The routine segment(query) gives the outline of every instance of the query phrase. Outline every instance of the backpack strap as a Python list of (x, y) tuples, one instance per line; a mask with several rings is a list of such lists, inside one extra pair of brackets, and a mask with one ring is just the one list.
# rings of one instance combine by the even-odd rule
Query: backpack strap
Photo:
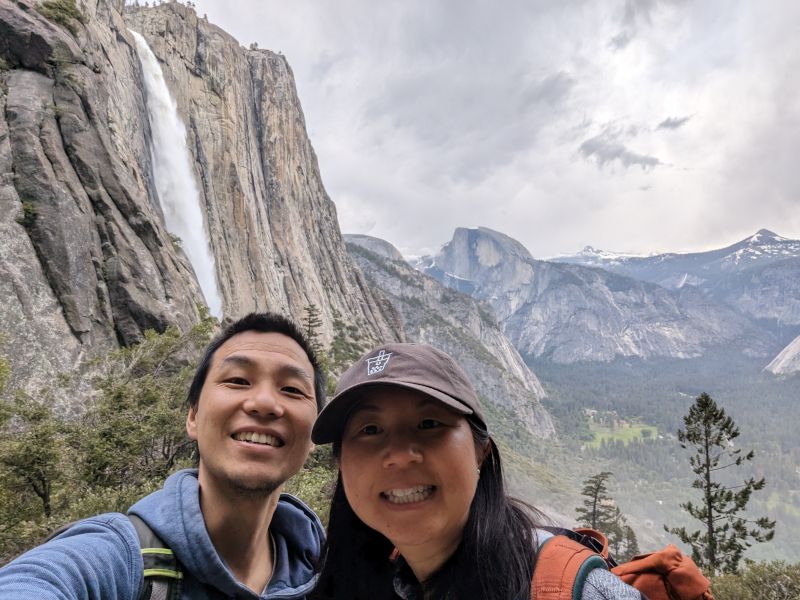
[[(559, 533), (546, 540), (538, 550), (531, 586), (531, 600), (580, 600), (586, 579), (591, 571), (597, 568), (609, 570), (606, 561), (598, 551), (585, 545), (581, 542), (570, 538), (574, 536), (561, 534), (559, 529)], [(578, 536), (587, 536), (579, 533)]]
[(178, 600), (183, 574), (181, 566), (173, 552), (153, 531), (142, 519), (135, 515), (127, 515), (137, 533), (140, 544), (140, 549), (144, 565), (143, 582), (139, 600)]

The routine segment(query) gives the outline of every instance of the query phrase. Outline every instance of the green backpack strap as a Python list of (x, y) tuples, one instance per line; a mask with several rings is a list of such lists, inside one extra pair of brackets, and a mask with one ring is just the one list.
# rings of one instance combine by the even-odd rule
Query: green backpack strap
[(144, 565), (144, 580), (139, 600), (178, 600), (180, 596), (180, 590), (183, 573), (180, 564), (174, 554), (141, 518), (135, 515), (128, 515), (137, 533), (140, 543), (140, 549)]

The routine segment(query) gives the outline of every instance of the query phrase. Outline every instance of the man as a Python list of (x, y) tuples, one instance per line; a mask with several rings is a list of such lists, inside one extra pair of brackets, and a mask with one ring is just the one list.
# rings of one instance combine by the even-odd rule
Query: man
[[(180, 598), (303, 599), (314, 585), (314, 564), (319, 554), (323, 530), (316, 516), (298, 500), (280, 493), (284, 483), (301, 468), (311, 448), (310, 434), (316, 416), (324, 401), (325, 380), (309, 343), (293, 323), (275, 314), (251, 314), (229, 326), (210, 344), (190, 386), (186, 427), (189, 437), (198, 443), (199, 469), (181, 471), (169, 477), (163, 488), (134, 504), (128, 513), (140, 518), (175, 555), (181, 566)], [(145, 584), (140, 542), (131, 519), (118, 513), (108, 513), (81, 521), (48, 542), (20, 556), (0, 570), (0, 599), (138, 599)]]

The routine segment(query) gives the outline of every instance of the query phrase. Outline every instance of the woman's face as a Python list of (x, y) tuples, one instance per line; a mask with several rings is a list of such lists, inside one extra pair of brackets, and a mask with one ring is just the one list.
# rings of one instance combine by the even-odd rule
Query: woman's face
[(386, 387), (369, 393), (357, 406), (349, 418), (342, 439), (340, 467), (345, 492), (351, 507), (363, 522), (389, 539), (404, 555), (429, 553), (450, 556), (460, 541), (479, 477), (475, 443), (467, 420), (440, 403), (419, 392), (396, 387)]

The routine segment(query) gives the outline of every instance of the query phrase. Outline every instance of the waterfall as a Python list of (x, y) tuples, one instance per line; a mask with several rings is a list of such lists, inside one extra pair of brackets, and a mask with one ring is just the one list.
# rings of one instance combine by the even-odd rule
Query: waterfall
[(131, 31), (136, 43), (136, 50), (143, 70), (149, 120), (152, 134), (151, 152), (155, 183), (168, 231), (180, 239), (183, 249), (191, 263), (211, 314), (222, 318), (222, 305), (213, 256), (209, 244), (200, 203), (200, 196), (191, 165), (191, 157), (186, 144), (186, 129), (178, 114), (177, 106), (166, 85), (160, 65), (146, 41), (139, 33)]

